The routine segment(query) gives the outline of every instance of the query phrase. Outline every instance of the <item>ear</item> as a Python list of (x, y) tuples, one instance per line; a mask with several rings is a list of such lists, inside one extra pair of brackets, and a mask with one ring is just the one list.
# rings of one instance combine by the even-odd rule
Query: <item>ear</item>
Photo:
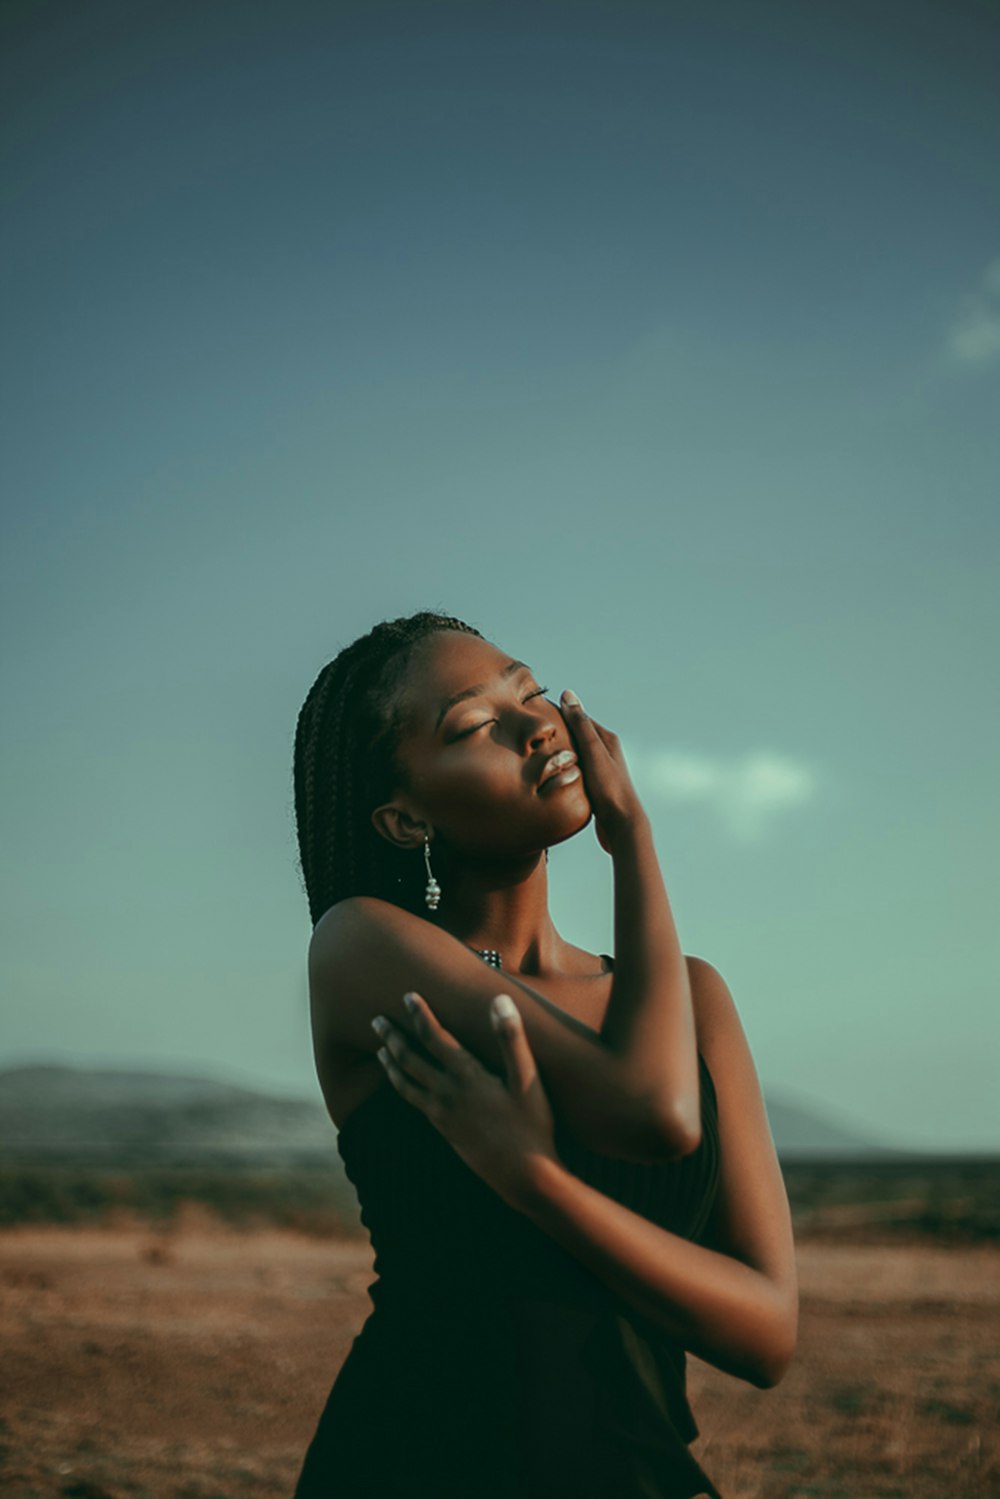
[(414, 816), (401, 802), (389, 802), (378, 807), (371, 814), (371, 822), (380, 835), (399, 848), (408, 850), (422, 847), (425, 838), (431, 835), (432, 830), (424, 820)]

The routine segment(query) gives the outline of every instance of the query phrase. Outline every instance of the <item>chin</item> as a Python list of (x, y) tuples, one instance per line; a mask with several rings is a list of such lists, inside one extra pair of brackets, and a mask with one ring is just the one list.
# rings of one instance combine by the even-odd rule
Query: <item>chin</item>
[(589, 802), (585, 802), (579, 818), (573, 820), (564, 832), (554, 835), (549, 840), (549, 847), (556, 846), (576, 836), (587, 828), (592, 820), (593, 814)]

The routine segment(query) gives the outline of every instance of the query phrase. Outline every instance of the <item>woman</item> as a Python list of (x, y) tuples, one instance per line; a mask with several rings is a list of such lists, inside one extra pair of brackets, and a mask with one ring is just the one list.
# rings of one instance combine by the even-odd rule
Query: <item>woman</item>
[[(318, 1077), (376, 1254), (371, 1311), (335, 1381), (300, 1473), (295, 1499), (530, 1499), (680, 1499), (718, 1492), (688, 1449), (698, 1431), (685, 1398), (685, 1349), (761, 1389), (775, 1385), (793, 1356), (798, 1298), (789, 1212), (753, 1062), (727, 986), (711, 964), (682, 954), (649, 828), (615, 735), (588, 716), (569, 691), (558, 707), (526, 667), (454, 617), (426, 612), (379, 624), (322, 670), (300, 713), (295, 746), (296, 810), (302, 869), (315, 926), (309, 954), (312, 1025)], [(547, 849), (581, 832), (591, 820), (614, 869), (615, 957), (590, 953), (561, 939), (547, 910)]]

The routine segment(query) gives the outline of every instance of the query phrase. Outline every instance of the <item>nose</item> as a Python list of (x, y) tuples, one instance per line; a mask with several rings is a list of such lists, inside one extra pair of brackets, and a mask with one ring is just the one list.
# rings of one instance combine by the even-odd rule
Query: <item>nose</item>
[(544, 710), (540, 708), (536, 709), (533, 704), (529, 704), (529, 716), (532, 721), (528, 727), (528, 741), (532, 750), (537, 750), (556, 737), (558, 733), (558, 727), (551, 719), (544, 715)]

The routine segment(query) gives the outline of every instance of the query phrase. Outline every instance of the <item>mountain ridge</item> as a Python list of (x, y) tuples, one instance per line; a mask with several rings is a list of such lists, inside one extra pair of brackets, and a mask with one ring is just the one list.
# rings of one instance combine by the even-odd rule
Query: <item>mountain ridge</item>
[[(213, 1078), (139, 1068), (92, 1067), (42, 1062), (0, 1069), (0, 1160), (105, 1163), (276, 1165), (338, 1162), (336, 1131), (321, 1101), (283, 1096)], [(880, 1143), (784, 1097), (765, 1099), (776, 1150), (781, 1159), (913, 1158), (928, 1155)]]

